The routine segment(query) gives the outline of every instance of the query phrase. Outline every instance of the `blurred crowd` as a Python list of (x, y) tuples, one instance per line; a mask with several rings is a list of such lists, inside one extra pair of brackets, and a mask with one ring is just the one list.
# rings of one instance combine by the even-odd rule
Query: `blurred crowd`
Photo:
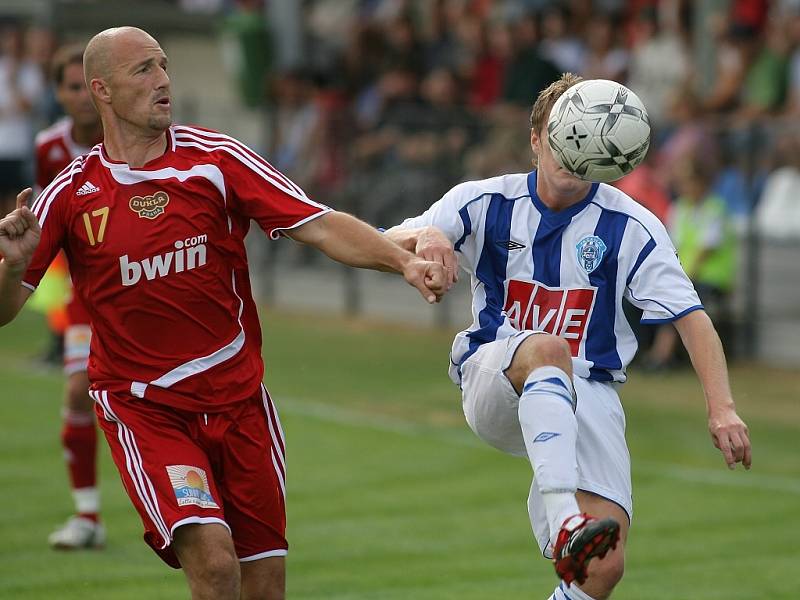
[[(273, 161), (309, 191), (353, 209), (376, 224), (391, 224), (404, 215), (418, 212), (457, 181), (530, 168), (526, 113), (539, 91), (565, 71), (624, 82), (645, 101), (654, 129), (648, 162), (618, 184), (666, 221), (679, 191), (686, 163), (699, 161), (711, 176), (710, 192), (718, 195), (739, 228), (752, 213), (765, 233), (774, 237), (800, 236), (800, 210), (789, 193), (800, 180), (800, 132), (795, 124), (800, 113), (800, 0), (730, 0), (723, 12), (705, 13), (689, 0), (308, 0), (303, 3), (303, 61), (292, 69), (269, 68), (273, 52), (265, 25), (263, 0), (181, 1), (186, 10), (224, 10), (228, 29), (237, 30), (245, 46), (244, 58), (257, 66), (242, 79), (244, 101), (251, 105), (266, 104), (272, 117), (271, 136), (263, 148)], [(0, 20), (0, 192), (5, 197), (31, 179), (32, 135), (59, 116), (47, 70), (57, 41), (49, 29)]]
[[(695, 3), (688, 0), (575, 0), (556, 2), (544, 0), (315, 0), (306, 9), (306, 63), (300, 68), (273, 75), (269, 93), (276, 115), (271, 157), (305, 187), (351, 204), (373, 223), (389, 224), (426, 206), (457, 181), (531, 168), (526, 127), (529, 109), (538, 92), (564, 71), (624, 82), (646, 103), (655, 130), (647, 164), (618, 184), (666, 221), (679, 192), (686, 163), (699, 162), (710, 177), (709, 192), (719, 196), (740, 230), (754, 209), (764, 232), (776, 237), (800, 237), (800, 209), (787, 193), (798, 180), (800, 131), (794, 123), (800, 115), (800, 1), (733, 0), (725, 11), (700, 16)], [(697, 65), (703, 46), (704, 39), (711, 51), (707, 73)]]
[[(765, 237), (800, 240), (800, 206), (794, 191), (800, 188), (800, 0), (735, 0), (713, 3), (671, 0), (309, 0), (302, 2), (302, 62), (291, 68), (278, 68), (274, 56), (280, 32), (269, 29), (264, 0), (179, 0), (182, 10), (221, 12), (221, 33), (233, 34), (241, 45), (240, 93), (244, 104), (263, 109), (271, 125), (261, 151), (312, 195), (383, 227), (423, 210), (457, 182), (531, 169), (527, 114), (538, 92), (566, 71), (627, 84), (646, 104), (653, 127), (652, 145), (645, 163), (616, 184), (651, 210), (668, 225), (683, 256), (695, 256), (688, 270), (697, 283), (724, 297), (734, 286), (736, 243), (731, 241), (752, 222)], [(8, 206), (18, 190), (32, 182), (33, 135), (59, 115), (48, 71), (57, 40), (50, 29), (0, 20), (0, 199)]]

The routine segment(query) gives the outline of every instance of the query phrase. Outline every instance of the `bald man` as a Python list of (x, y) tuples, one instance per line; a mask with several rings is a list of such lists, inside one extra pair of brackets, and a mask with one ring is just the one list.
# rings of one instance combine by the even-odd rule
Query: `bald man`
[(257, 154), (233, 138), (209, 130), (173, 125), (167, 58), (157, 41), (140, 29), (125, 27), (101, 31), (87, 46), (84, 58), (85, 79), (102, 120), (105, 141), (62, 171), (28, 210), (29, 189), (18, 195), (18, 208), (0, 221), (0, 326), (14, 318), (61, 247), (70, 259), (75, 291), (89, 309), (93, 330), (89, 375), (96, 412), (127, 492), (142, 519), (147, 543), (172, 567), (183, 567), (194, 599), (284, 598), (285, 522), (285, 467), (283, 434), (275, 407), (263, 383), (260, 325), (250, 291), (244, 240), (252, 218), (272, 240), (284, 236), (316, 247), (330, 257), (349, 265), (401, 273), (430, 302), (437, 301), (453, 282), (454, 271), (400, 248), (359, 220), (319, 204)]

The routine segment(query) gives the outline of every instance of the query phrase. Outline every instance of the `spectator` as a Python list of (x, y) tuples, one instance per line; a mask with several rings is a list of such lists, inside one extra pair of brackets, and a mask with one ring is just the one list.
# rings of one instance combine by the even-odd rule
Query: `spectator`
[(533, 15), (528, 15), (513, 24), (514, 55), (507, 70), (504, 86), (503, 99), (510, 104), (527, 108), (532, 98), (536, 98), (541, 91), (558, 78), (560, 74), (555, 66), (543, 56), (538, 44), (538, 35), (536, 19)]
[(36, 64), (25, 57), (23, 31), (16, 23), (8, 23), (0, 27), (0, 213), (4, 214), (13, 209), (13, 202), (19, 190), (31, 184), (30, 158), (33, 154), (34, 120), (34, 110), (45, 89), (45, 83), (43, 74)]
[(293, 70), (279, 76), (275, 89), (275, 108), (273, 152), (275, 166), (303, 188), (312, 190), (316, 171), (321, 160), (321, 116), (320, 109), (314, 101), (315, 90), (310, 74), (300, 70)]
[(619, 45), (618, 38), (619, 27), (612, 15), (602, 13), (594, 16), (587, 25), (587, 37), (588, 49), (582, 74), (585, 79), (606, 79), (620, 82), (624, 82), (628, 66), (629, 57), (627, 51)]
[(774, 154), (776, 167), (767, 177), (756, 212), (757, 226), (761, 235), (767, 238), (778, 240), (800, 240), (800, 203), (797, 192), (800, 187), (800, 141), (798, 141), (798, 133), (796, 129), (783, 135), (778, 141)]
[(789, 116), (797, 117), (800, 113), (800, 6), (784, 16), (789, 43), (792, 50), (789, 59), (788, 72), (788, 83), (786, 111)]
[[(706, 311), (718, 327), (723, 344), (729, 340), (729, 315), (729, 297), (733, 287), (736, 268), (736, 240), (724, 200), (712, 192), (713, 170), (700, 156), (688, 156), (682, 160), (677, 171), (677, 182), (679, 195), (671, 216), (670, 233), (685, 271), (692, 281)], [(649, 354), (648, 367), (653, 368), (665, 368), (673, 361), (678, 339), (676, 330), (669, 324), (660, 327)]]
[(649, 152), (646, 160), (630, 173), (615, 183), (613, 185), (644, 206), (654, 214), (661, 222), (666, 224), (671, 206), (670, 196), (660, 180), (655, 165), (655, 152)]
[(469, 80), (470, 81), (468, 95), (472, 107), (479, 109), (486, 109), (496, 104), (502, 95), (505, 73), (512, 55), (512, 42), (509, 27), (504, 23), (496, 23), (483, 28), (481, 47), (477, 55)]
[(636, 22), (637, 34), (637, 41), (631, 52), (630, 68), (628, 85), (640, 98), (647, 108), (652, 125), (657, 129), (666, 125), (670, 100), (680, 88), (685, 87), (689, 76), (689, 59), (681, 37), (674, 28), (665, 27), (659, 20), (659, 14), (653, 6), (641, 11)]
[(550, 6), (544, 11), (541, 22), (542, 36), (541, 48), (543, 56), (555, 65), (559, 71), (577, 73), (582, 71), (585, 60), (586, 49), (581, 41), (569, 31), (569, 8), (556, 4)]

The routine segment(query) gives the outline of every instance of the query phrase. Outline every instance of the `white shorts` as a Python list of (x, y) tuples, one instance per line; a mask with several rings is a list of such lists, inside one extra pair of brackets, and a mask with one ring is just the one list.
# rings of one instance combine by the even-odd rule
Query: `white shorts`
[[(573, 377), (577, 398), (576, 416), (578, 424), (577, 445), (578, 489), (596, 494), (617, 504), (624, 509), (630, 519), (632, 515), (632, 490), (630, 470), (630, 458), (625, 438), (625, 416), (614, 384)], [(462, 366), (462, 397), (465, 416), (470, 427), (476, 435), (499, 450), (513, 455), (528, 458), (519, 423), (518, 411), (519, 397), (504, 372), (510, 366), (517, 348), (533, 331), (524, 331), (507, 338), (482, 345)], [(547, 556), (550, 534), (538, 486), (533, 482), (529, 499), (529, 510), (533, 531), (543, 553)]]
[(75, 373), (87, 370), (90, 351), (91, 335), (91, 325), (83, 324), (78, 325), (71, 325), (67, 327), (64, 337), (64, 373), (69, 376)]

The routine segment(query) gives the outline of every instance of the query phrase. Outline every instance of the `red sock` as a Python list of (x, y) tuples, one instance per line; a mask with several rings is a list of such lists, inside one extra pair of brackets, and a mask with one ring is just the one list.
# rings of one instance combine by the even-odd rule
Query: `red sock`
[[(96, 488), (97, 479), (96, 462), (97, 436), (93, 413), (82, 413), (70, 411), (64, 415), (63, 427), (61, 435), (72, 490), (83, 490), (87, 488)], [(78, 513), (84, 517), (97, 520), (97, 510), (86, 511), (79, 508)]]

